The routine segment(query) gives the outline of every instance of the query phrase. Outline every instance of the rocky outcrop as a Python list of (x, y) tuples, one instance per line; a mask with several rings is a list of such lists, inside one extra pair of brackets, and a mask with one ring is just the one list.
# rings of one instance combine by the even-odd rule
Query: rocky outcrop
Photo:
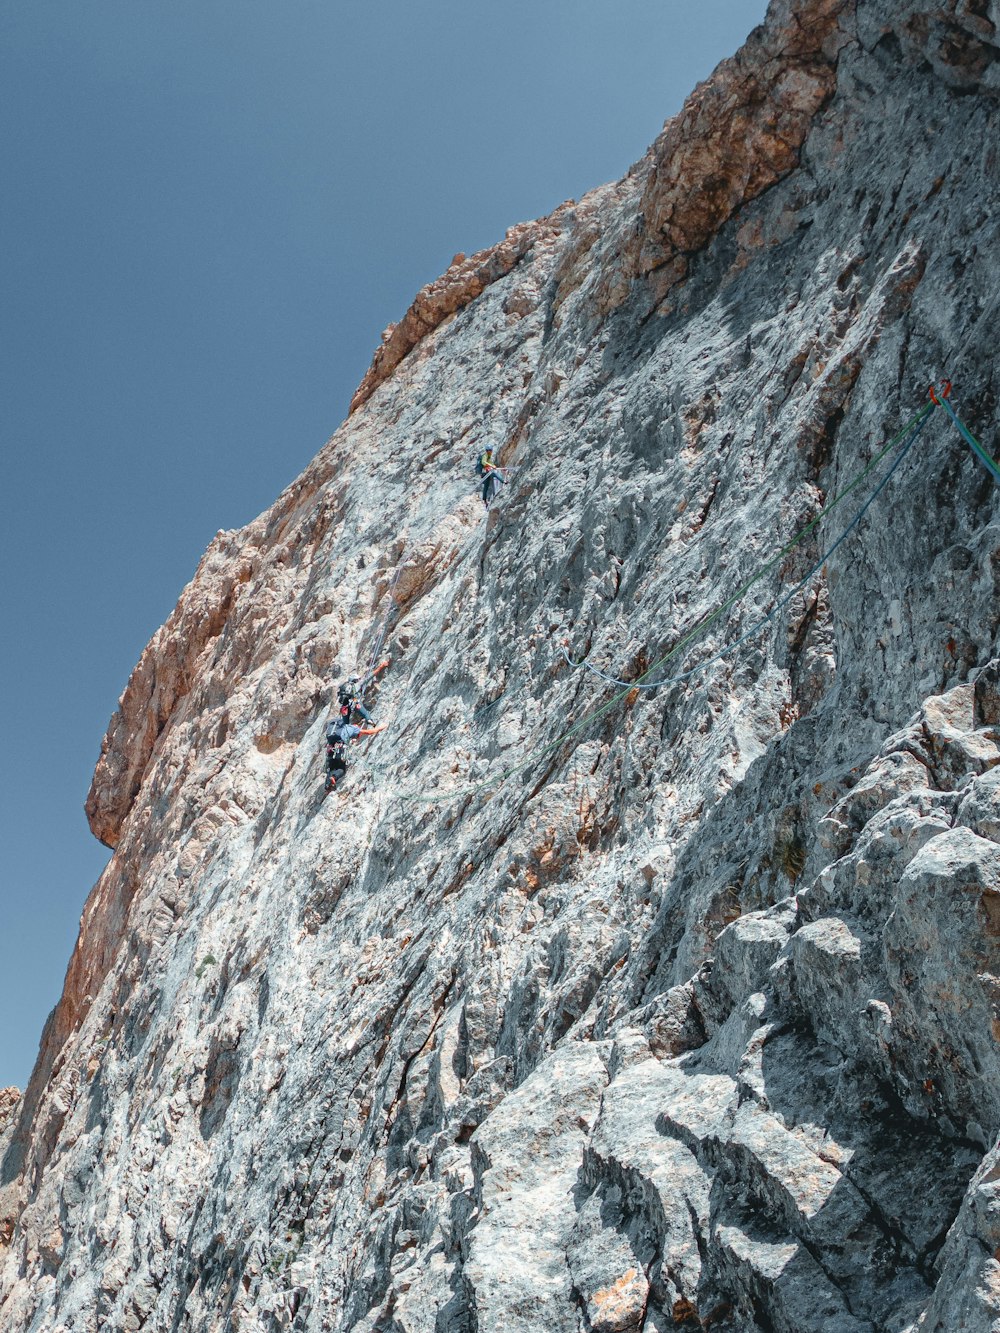
[[(964, 415), (995, 452), (994, 312), (998, 270), (997, 5), (779, 2), (742, 53), (723, 66), (627, 176), (509, 238), (503, 260), (478, 257), (453, 268), (374, 371), (378, 383), (302, 476), (250, 527), (218, 537), (128, 684), (104, 745), (87, 812), (115, 855), (87, 903), (67, 980), (26, 1095), (0, 1114), (0, 1326), (15, 1333), (71, 1331), (469, 1333), (476, 1329), (840, 1333), (992, 1329), (1000, 1318), (995, 1215), (1000, 1099), (1000, 672), (997, 491), (938, 409), (890, 476), (874, 455), (927, 401), (927, 382), (948, 373)], [(333, 685), (380, 652), (393, 660), (370, 702), (387, 731), (354, 751), (346, 788), (323, 800), (321, 741)], [(512, 466), (504, 492), (485, 519), (470, 464), (486, 441)], [(636, 687), (613, 688), (561, 657), (570, 655)]]
[[(991, 921), (1000, 880), (1000, 845), (979, 831), (1000, 779), (1000, 732), (982, 716), (996, 717), (996, 665), (977, 680), (929, 701), (910, 727), (893, 736), (824, 821), (823, 838), (835, 858), (798, 896), (735, 920), (718, 935), (711, 957), (677, 996), (677, 1006), (696, 1013), (701, 1038), (694, 1050), (664, 1031), (662, 999), (617, 1020), (612, 1048), (621, 1065), (579, 1165), (589, 1189), (602, 1202), (640, 1191), (657, 1204), (631, 1223), (632, 1256), (663, 1311), (751, 1328), (763, 1308), (776, 1329), (900, 1328), (918, 1322), (934, 1292), (943, 1242), (972, 1176), (1000, 1127), (996, 1097), (996, 928)], [(953, 1229), (948, 1245), (962, 1254), (947, 1261), (976, 1271), (974, 1287), (936, 1300), (943, 1327), (988, 1327), (996, 1312), (987, 1297), (994, 1262)], [(676, 1196), (682, 1190), (691, 1201), (692, 1229), (674, 1263)], [(620, 1278), (618, 1258), (592, 1279), (604, 1285)], [(548, 1077), (544, 1063), (531, 1080)]]
[(736, 212), (799, 165), (801, 150), (818, 114), (834, 93), (838, 56), (848, 38), (845, 28), (855, 14), (853, 0), (825, 0), (821, 3), (786, 0), (772, 7), (769, 24), (755, 30), (740, 54), (722, 64), (710, 80), (699, 87), (655, 143), (640, 207), (642, 245), (636, 258), (638, 272), (666, 269), (656, 283), (659, 296), (686, 272), (686, 256), (701, 249)]
[(509, 229), (502, 242), (468, 257), (458, 253), (443, 276), (422, 288), (400, 322), (391, 325), (383, 332), (381, 344), (374, 355), (372, 364), (352, 398), (349, 409), (352, 413), (369, 399), (376, 389), (417, 345), (447, 319), (479, 296), (487, 286), (505, 276), (535, 247), (552, 241), (559, 235), (566, 207), (536, 222), (519, 224)]
[(0, 1131), (5, 1126), (20, 1098), (20, 1093), (18, 1089), (11, 1087), (0, 1089)]
[(122, 823), (134, 801), (157, 740), (197, 675), (200, 659), (220, 636), (240, 586), (247, 582), (251, 564), (245, 540), (235, 543), (234, 535), (220, 532), (202, 561), (192, 583), (185, 590), (176, 611), (149, 644), (127, 684), (111, 726), (102, 743), (101, 753), (85, 809), (94, 835), (111, 849), (117, 845)]

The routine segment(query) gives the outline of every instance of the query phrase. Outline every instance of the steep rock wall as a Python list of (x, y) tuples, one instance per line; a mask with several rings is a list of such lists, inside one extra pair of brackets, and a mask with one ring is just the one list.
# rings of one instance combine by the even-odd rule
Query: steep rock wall
[[(994, 447), (998, 5), (778, 0), (764, 28), (703, 87), (627, 177), (519, 232), (509, 266), (466, 260), (375, 365), (352, 417), (274, 507), (243, 532), (220, 534), (130, 681), (103, 748), (87, 812), (115, 855), (85, 908), (80, 938), (29, 1089), (0, 1113), (0, 1324), (12, 1330), (575, 1330), (988, 1330), (1000, 1319), (995, 1145), (1000, 1126), (1000, 817), (996, 491), (939, 410), (848, 541), (806, 578), (866, 495), (862, 487), (707, 628), (675, 664), (705, 669), (653, 692), (615, 691), (559, 658), (559, 647), (632, 681), (773, 556), (926, 400), (927, 381), (951, 374), (966, 418)], [(393, 662), (375, 706), (388, 731), (355, 755), (347, 790), (322, 801), (320, 744), (332, 682), (368, 659), (383, 628)], [(470, 459), (488, 441), (515, 470), (487, 521), (471, 488)], [(712, 660), (805, 578), (801, 591), (737, 651)]]

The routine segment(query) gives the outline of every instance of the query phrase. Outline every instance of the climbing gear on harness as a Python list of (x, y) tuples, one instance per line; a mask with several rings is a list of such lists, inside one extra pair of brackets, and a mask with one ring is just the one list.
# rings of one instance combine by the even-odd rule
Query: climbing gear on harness
[(389, 666), (390, 662), (388, 658), (373, 669), (369, 669), (364, 676), (354, 676), (341, 683), (338, 688), (338, 700), (341, 716), (350, 721), (355, 712), (367, 723), (372, 723), (374, 719), (364, 703), (364, 693), (383, 670)]
[(345, 776), (348, 768), (346, 757), (346, 742), (339, 740), (327, 742), (326, 753), (326, 771), (325, 792), (329, 793), (336, 785), (338, 780)]
[(327, 724), (326, 733), (326, 740), (328, 744), (346, 744), (351, 738), (347, 731), (349, 724), (346, 709), (342, 709), (338, 717)]

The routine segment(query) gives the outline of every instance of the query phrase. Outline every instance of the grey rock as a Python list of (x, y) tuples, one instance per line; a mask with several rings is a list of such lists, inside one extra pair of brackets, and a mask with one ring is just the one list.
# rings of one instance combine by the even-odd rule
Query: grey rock
[[(995, 1142), (1000, 1131), (1000, 817), (1000, 672), (997, 490), (939, 409), (844, 543), (831, 550), (889, 463), (819, 517), (926, 400), (928, 380), (951, 374), (962, 414), (995, 453), (1000, 53), (997, 3), (774, 0), (766, 24), (700, 88), (627, 175), (448, 270), (388, 333), (347, 422), (269, 511), (240, 532), (220, 533), (134, 671), (107, 733), (88, 806), (93, 829), (115, 852), (85, 909), (67, 980), (24, 1097), (0, 1101), (0, 1326), (11, 1333), (274, 1333), (712, 1329), (720, 1333), (987, 1330), (1000, 1326)], [(374, 692), (386, 731), (354, 750), (346, 787), (322, 800), (322, 732), (335, 681), (385, 651), (393, 662)], [(470, 463), (485, 440), (516, 470), (484, 519)], [(620, 691), (564, 662), (569, 654), (627, 683)]]

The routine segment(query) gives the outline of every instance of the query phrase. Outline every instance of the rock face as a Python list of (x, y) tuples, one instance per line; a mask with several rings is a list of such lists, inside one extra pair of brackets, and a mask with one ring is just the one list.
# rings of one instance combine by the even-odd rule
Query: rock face
[[(885, 441), (926, 404), (928, 381), (951, 375), (964, 417), (994, 450), (1000, 8), (995, 0), (775, 0), (765, 26), (699, 90), (628, 176), (451, 268), (384, 341), (347, 422), (275, 506), (242, 532), (220, 533), (131, 678), (102, 748), (87, 813), (115, 856), (85, 907), (78, 945), (24, 1098), (0, 1095), (0, 1328), (23, 1333), (153, 1330), (174, 1333), (718, 1330), (728, 1333), (909, 1333), (1000, 1327), (1000, 531), (996, 490), (939, 407), (890, 476), (894, 453), (849, 489)], [(333, 682), (371, 660), (382, 640), (393, 661), (372, 705), (387, 731), (354, 751), (346, 788), (323, 800), (321, 743)], [(485, 520), (470, 463), (488, 442), (514, 470)], [(627, 683), (619, 689), (559, 656), (570, 655)]]

